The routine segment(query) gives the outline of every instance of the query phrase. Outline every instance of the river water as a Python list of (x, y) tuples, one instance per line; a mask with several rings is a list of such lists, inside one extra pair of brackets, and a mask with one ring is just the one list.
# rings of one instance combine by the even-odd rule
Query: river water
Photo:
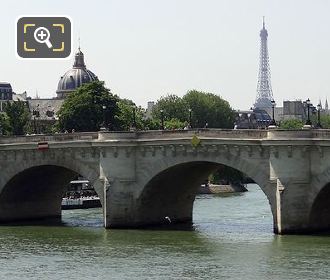
[(102, 226), (101, 209), (73, 210), (63, 211), (63, 226), (0, 226), (0, 279), (174, 279), (315, 279), (330, 279), (330, 236), (275, 236), (272, 231), (272, 218), (268, 201), (257, 185), (248, 185), (249, 193), (215, 196), (202, 195), (197, 197), (194, 206), (194, 230), (179, 230), (175, 231), (157, 230), (105, 230)]

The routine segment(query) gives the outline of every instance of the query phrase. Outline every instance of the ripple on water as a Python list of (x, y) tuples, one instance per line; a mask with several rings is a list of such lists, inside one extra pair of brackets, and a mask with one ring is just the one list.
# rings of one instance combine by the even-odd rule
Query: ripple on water
[(55, 226), (0, 227), (0, 263), (1, 279), (152, 279), (260, 279), (329, 279), (330, 238), (322, 236), (277, 236), (272, 233), (272, 218), (269, 204), (263, 192), (256, 185), (249, 185), (249, 192), (236, 195), (214, 196), (197, 196), (194, 207), (194, 231), (139, 230), (105, 230), (102, 226), (102, 211), (98, 209), (63, 211), (63, 225)]

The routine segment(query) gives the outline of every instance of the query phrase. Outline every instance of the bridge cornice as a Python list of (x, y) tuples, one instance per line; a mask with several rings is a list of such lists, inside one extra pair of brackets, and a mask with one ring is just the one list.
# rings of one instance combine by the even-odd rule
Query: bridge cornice
[(81, 133), (27, 136), (9, 137), (4, 136), (0, 137), (0, 150), (15, 150), (36, 149), (39, 142), (47, 142), (50, 148), (65, 148), (117, 146), (166, 145), (186, 144), (191, 141), (193, 137), (197, 137), (204, 144), (214, 144), (262, 146), (284, 146), (288, 145), (301, 146), (330, 146), (330, 130), (233, 130), (211, 129), (198, 129), (194, 130), (153, 131), (112, 132), (99, 132)]

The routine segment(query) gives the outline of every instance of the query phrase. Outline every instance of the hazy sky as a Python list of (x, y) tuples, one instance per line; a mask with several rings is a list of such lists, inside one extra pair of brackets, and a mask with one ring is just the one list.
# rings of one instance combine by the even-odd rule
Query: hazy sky
[(216, 93), (229, 101), (234, 109), (249, 109), (255, 101), (259, 58), (259, 32), (262, 26), (262, 16), (266, 17), (266, 26), (269, 34), (268, 41), (274, 98), (279, 105), (285, 100), (310, 98), (316, 104), (320, 98), (330, 97), (330, 4), (329, 0), (188, 0), (113, 0), (75, 1), (59, 0), (55, 1), (41, 0), (18, 1), (12, 0), (0, 0), (1, 6), (0, 35), (1, 41), (0, 64), (0, 81), (7, 81), (11, 83), (15, 92), (20, 93), (26, 90), (30, 96), (34, 97), (37, 91), (39, 96), (43, 98), (55, 96), (58, 80), (73, 64), (73, 54), (69, 60), (55, 61), (22, 61), (15, 57), (15, 20), (22, 15), (69, 15), (73, 21), (74, 52), (77, 48), (79, 35), (87, 66), (91, 70), (115, 93), (123, 97), (132, 99), (139, 105), (146, 106), (147, 101), (156, 100), (161, 96), (170, 93), (182, 96), (188, 89), (196, 89)]

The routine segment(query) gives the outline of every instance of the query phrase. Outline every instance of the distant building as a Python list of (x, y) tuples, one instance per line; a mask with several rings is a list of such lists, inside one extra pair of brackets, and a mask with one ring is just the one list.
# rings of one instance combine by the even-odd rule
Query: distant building
[(3, 112), (5, 107), (5, 104), (8, 102), (21, 101), (26, 101), (27, 97), (26, 91), (21, 94), (18, 94), (13, 91), (12, 88), (11, 84), (7, 82), (0, 82), (0, 112)]
[(147, 104), (146, 114), (145, 115), (146, 119), (151, 119), (152, 117), (152, 111), (155, 105), (155, 102), (153, 101), (149, 101)]
[(84, 60), (84, 55), (79, 48), (75, 56), (73, 67), (62, 76), (60, 78), (56, 92), (57, 96), (56, 98), (39, 98), (38, 96), (35, 98), (28, 97), (26, 91), (21, 94), (17, 94), (13, 91), (10, 83), (6, 82), (0, 82), (0, 113), (4, 108), (4, 104), (8, 102), (22, 101), (26, 102), (28, 108), (31, 114), (31, 124), (34, 128), (35, 133), (43, 132), (45, 127), (54, 124), (58, 117), (57, 114), (65, 99), (68, 95), (83, 84), (98, 80), (97, 76), (94, 73), (87, 69)]
[(7, 101), (12, 100), (13, 91), (12, 90), (11, 84), (7, 82), (0, 82), (0, 111), (3, 111), (4, 107), (4, 105)]
[(12, 90), (11, 84), (6, 82), (0, 82), (0, 100), (12, 100), (13, 91)]
[(56, 93), (58, 99), (63, 99), (69, 95), (72, 92), (83, 84), (98, 80), (97, 76), (91, 71), (87, 69), (84, 60), (84, 55), (79, 47), (78, 51), (75, 55), (75, 60), (72, 68), (65, 73), (60, 79), (58, 85)]
[(251, 110), (245, 111), (236, 111), (236, 115), (235, 126), (234, 128), (239, 129), (264, 129), (268, 127), (272, 120), (272, 119), (266, 110), (256, 108)]
[(52, 99), (34, 98), (27, 98), (28, 106), (31, 113), (31, 120), (33, 121), (34, 125), (41, 126), (40, 132), (42, 130), (42, 126), (55, 123), (56, 119), (58, 118), (57, 114), (63, 103), (66, 97), (72, 92), (82, 85), (90, 82), (98, 80), (97, 76), (94, 73), (87, 69), (84, 60), (84, 55), (79, 47), (79, 49), (75, 56), (73, 67), (69, 70), (62, 76), (60, 78), (56, 92), (57, 97)]
[[(295, 100), (293, 101), (283, 101), (283, 107), (276, 107), (274, 111), (275, 111), (275, 119), (278, 123), (279, 122), (284, 120), (295, 119), (305, 122), (307, 119), (307, 106), (306, 101), (299, 100)], [(311, 103), (309, 107), (310, 109), (310, 116), (311, 116), (317, 112), (317, 108), (312, 104)], [(326, 110), (322, 110), (323, 113)]]
[(305, 120), (306, 116), (305, 108), (304, 104), (301, 100), (297, 100), (295, 101), (283, 101), (283, 115), (282, 119), (284, 120), (291, 119)]

